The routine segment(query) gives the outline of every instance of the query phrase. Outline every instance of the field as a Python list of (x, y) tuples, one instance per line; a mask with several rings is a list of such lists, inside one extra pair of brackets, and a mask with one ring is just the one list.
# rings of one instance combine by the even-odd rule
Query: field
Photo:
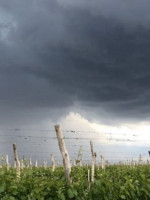
[(0, 170), (0, 199), (3, 200), (70, 200), (68, 199), (77, 200), (120, 200), (124, 199), (129, 200), (150, 200), (150, 165), (138, 165), (134, 167), (129, 166), (117, 165), (113, 165), (107, 167), (105, 171), (100, 168), (95, 168), (95, 179), (94, 183), (89, 183), (88, 178), (88, 169), (91, 170), (90, 166), (80, 166), (72, 167), (71, 175), (72, 183), (69, 187), (67, 185), (64, 174), (64, 167), (56, 167), (55, 171), (53, 172), (51, 167), (43, 168), (45, 167), (31, 167), (33, 168), (26, 167), (21, 170), (20, 179), (16, 175), (16, 169), (11, 167), (8, 171), (4, 165)]

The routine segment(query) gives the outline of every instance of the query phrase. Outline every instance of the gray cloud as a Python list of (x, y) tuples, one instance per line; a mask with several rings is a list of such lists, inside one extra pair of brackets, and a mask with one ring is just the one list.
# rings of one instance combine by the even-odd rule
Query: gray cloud
[[(149, 20), (149, 1), (121, 1), (116, 0), (112, 1), (77, 1), (21, 1), (16, 0), (12, 2), (2, 0), (0, 4), (3, 11), (1, 15), (5, 16), (5, 20), (0, 28), (5, 37), (1, 37), (0, 44), (0, 58), (1, 62), (0, 67), (0, 106), (3, 111), (0, 115), (6, 120), (9, 115), (9, 108), (18, 120), (17, 113), (28, 113), (31, 108), (36, 116), (37, 112), (42, 115), (36, 119), (40, 120), (49, 115), (51, 110), (56, 111), (61, 108), (61, 113), (55, 112), (59, 115), (72, 109), (86, 114), (93, 113), (92, 117), (106, 121), (113, 118), (118, 122), (121, 118), (127, 118), (131, 120), (138, 119), (149, 119), (150, 95), (149, 89), (150, 85), (150, 70), (149, 65), (150, 61), (149, 57), (150, 51)], [(7, 32), (3, 31), (7, 26)]]

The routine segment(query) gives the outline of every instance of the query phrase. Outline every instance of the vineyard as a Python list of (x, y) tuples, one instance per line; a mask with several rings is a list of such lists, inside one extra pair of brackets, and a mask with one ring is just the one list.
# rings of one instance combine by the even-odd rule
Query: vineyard
[(123, 199), (130, 200), (150, 200), (150, 167), (147, 165), (138, 165), (132, 168), (128, 166), (118, 165), (113, 165), (108, 167), (105, 171), (100, 168), (95, 168), (95, 179), (94, 183), (89, 183), (88, 178), (88, 170), (91, 170), (90, 166), (82, 166), (72, 167), (71, 175), (72, 183), (70, 186), (68, 186), (64, 175), (64, 171), (63, 167), (57, 167), (54, 172), (51, 167), (44, 168), (40, 167), (25, 168), (21, 170), (19, 179), (16, 175), (15, 168), (10, 168), (8, 171), (4, 165), (0, 170), (0, 199), (3, 200), (70, 200), (68, 199), (77, 200), (119, 200)]
[(82, 152), (79, 150), (77, 158), (73, 163), (71, 163), (62, 133), (59, 125), (55, 125), (55, 129), (57, 137), (59, 149), (62, 156), (63, 164), (58, 165), (55, 161), (54, 154), (51, 154), (51, 165), (47, 165), (46, 160), (43, 165), (39, 165), (36, 161), (33, 165), (31, 160), (21, 159), (19, 161), (17, 149), (17, 145), (13, 143), (14, 159), (14, 166), (8, 161), (8, 155), (1, 158), (0, 173), (0, 200), (70, 200), (68, 199), (77, 200), (150, 200), (150, 167), (149, 160), (143, 163), (141, 155), (138, 162), (132, 161), (125, 163), (112, 164), (105, 161), (103, 156), (101, 154), (101, 163), (97, 163), (97, 155), (94, 151), (93, 141), (90, 141), (91, 159), (90, 163), (82, 163)]

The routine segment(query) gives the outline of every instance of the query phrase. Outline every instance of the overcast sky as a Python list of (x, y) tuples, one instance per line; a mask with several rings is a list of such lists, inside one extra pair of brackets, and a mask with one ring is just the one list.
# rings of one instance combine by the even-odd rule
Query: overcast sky
[(96, 0), (91, 1), (79, 0), (81, 1), (65, 0), (31, 0), (24, 1), (14, 0), (12, 1), (0, 0), (0, 110), (1, 108), (0, 117), (1, 125), (15, 123), (19, 120), (31, 122), (30, 115), (37, 123), (45, 118), (51, 118), (55, 120), (61, 115), (66, 114), (70, 111), (78, 112), (91, 120), (102, 120), (107, 122), (112, 120), (118, 123), (122, 123), (137, 120), (148, 120), (150, 116), (150, 55), (150, 13), (149, 15), (150, 2), (147, 0), (142, 1), (138, 0), (123, 1), (117, 0), (110, 1)]
[(16, 0), (0, 0), (0, 127), (39, 127), (46, 123), (56, 123), (61, 119), (70, 113), (78, 113), (90, 122), (96, 122), (101, 124), (118, 126), (126, 124), (144, 123), (148, 123), (150, 116), (150, 11), (150, 0), (47, 0), (28, 0), (24, 1)]

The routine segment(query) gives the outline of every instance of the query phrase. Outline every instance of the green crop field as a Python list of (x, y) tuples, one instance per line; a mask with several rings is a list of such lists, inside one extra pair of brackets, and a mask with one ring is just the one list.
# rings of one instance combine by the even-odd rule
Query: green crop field
[(129, 200), (150, 200), (150, 166), (146, 165), (138, 165), (134, 167), (116, 165), (107, 167), (106, 171), (99, 169), (95, 169), (95, 182), (89, 185), (88, 178), (88, 167), (72, 167), (71, 177), (72, 179), (72, 185), (68, 187), (65, 179), (63, 167), (57, 167), (53, 173), (51, 167), (47, 167), (45, 170), (43, 167), (34, 168), (36, 167), (29, 168), (25, 168), (21, 170), (20, 178), (17, 178), (15, 168), (10, 168), (8, 171), (5, 166), (0, 169), (0, 199), (3, 200), (70, 200), (68, 199), (77, 200), (120, 200), (124, 199)]

